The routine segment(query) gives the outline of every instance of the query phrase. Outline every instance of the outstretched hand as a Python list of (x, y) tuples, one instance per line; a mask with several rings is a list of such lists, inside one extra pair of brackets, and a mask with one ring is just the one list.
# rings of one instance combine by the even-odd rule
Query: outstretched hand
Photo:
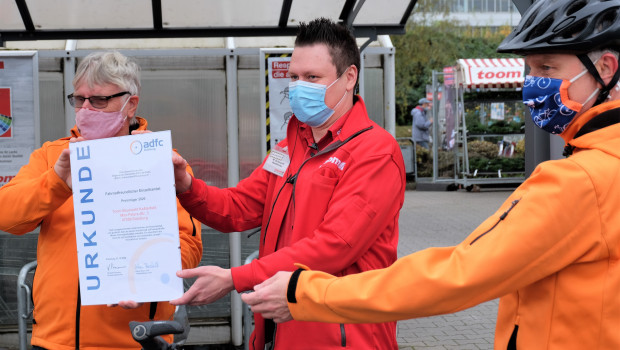
[[(175, 180), (176, 194), (185, 192), (190, 189), (192, 181), (192, 177), (186, 170), (188, 164), (186, 160), (177, 153), (173, 152), (172, 160), (173, 162)], [(151, 133), (151, 130), (135, 130), (130, 133), (133, 135)]]
[(202, 266), (197, 268), (178, 271), (177, 276), (181, 278), (197, 278), (188, 291), (184, 293), (182, 297), (169, 302), (173, 305), (200, 305), (209, 304), (218, 300), (226, 295), (234, 289), (231, 271), (228, 269), (223, 269), (217, 266)]
[(265, 319), (272, 319), (277, 323), (289, 321), (293, 319), (289, 309), (286, 295), (288, 285), (292, 272), (283, 272), (281, 271), (262, 283), (254, 287), (254, 292), (242, 294), (241, 297), (243, 301), (249, 305), (254, 313), (260, 313)]
[(192, 179), (191, 175), (187, 172), (186, 168), (188, 164), (186, 160), (177, 153), (173, 153), (172, 159), (174, 168), (175, 183), (176, 189), (176, 193), (182, 193), (187, 191), (191, 188)]

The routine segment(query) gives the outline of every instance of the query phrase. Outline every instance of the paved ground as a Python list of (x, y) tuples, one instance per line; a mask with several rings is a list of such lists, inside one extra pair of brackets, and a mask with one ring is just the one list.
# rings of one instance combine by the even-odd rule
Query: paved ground
[[(434, 246), (450, 246), (458, 243), (463, 239), (486, 218), (493, 213), (510, 194), (512, 190), (496, 190), (484, 189), (480, 192), (469, 192), (462, 190), (454, 192), (445, 192), (407, 191), (404, 205), (400, 217), (400, 233), (399, 256), (403, 256), (415, 251)], [(464, 311), (451, 314), (398, 322), (398, 342), (401, 349), (430, 350), (467, 350), (492, 349), (497, 307), (497, 299)]]

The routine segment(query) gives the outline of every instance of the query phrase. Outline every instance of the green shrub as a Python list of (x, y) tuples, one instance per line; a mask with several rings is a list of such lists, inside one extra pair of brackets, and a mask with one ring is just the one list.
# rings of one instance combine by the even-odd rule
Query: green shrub
[(499, 152), (499, 148), (497, 144), (487, 141), (478, 140), (468, 141), (467, 150), (470, 158), (481, 157), (492, 159), (497, 157)]

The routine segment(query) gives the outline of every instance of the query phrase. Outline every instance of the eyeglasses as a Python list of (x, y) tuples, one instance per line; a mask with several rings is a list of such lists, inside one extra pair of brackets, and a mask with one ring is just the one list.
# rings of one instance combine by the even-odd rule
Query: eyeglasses
[(67, 96), (69, 102), (72, 107), (81, 108), (86, 100), (89, 100), (90, 104), (95, 108), (100, 109), (106, 108), (110, 99), (131, 93), (127, 91), (123, 91), (125, 92), (120, 92), (116, 94), (108, 96), (92, 96), (90, 97), (76, 96), (75, 97), (73, 93)]

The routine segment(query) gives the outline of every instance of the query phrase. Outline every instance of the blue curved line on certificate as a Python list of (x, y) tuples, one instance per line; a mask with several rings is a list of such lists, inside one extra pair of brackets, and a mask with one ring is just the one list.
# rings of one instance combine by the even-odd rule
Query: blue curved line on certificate
[(137, 261), (146, 250), (155, 245), (161, 243), (176, 243), (172, 239), (163, 237), (159, 237), (145, 242), (137, 249), (133, 255), (130, 260), (130, 265), (129, 263), (130, 268), (128, 274), (128, 279), (130, 291), (132, 294), (136, 294), (135, 277), (135, 266)]

